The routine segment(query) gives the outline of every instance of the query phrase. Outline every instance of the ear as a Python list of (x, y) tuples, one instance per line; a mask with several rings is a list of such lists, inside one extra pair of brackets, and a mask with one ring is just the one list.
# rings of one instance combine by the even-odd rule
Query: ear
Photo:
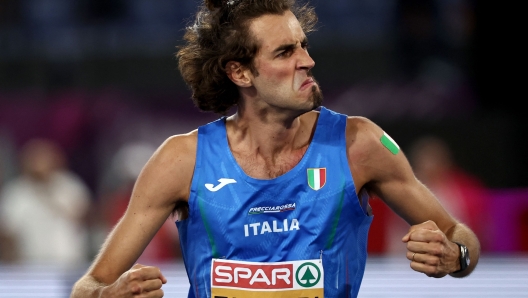
[(249, 73), (250, 73), (249, 69), (247, 69), (240, 64), (240, 62), (233, 61), (229, 61), (226, 65), (226, 73), (230, 80), (234, 82), (237, 86), (242, 87), (248, 87), (252, 86), (252, 84)]

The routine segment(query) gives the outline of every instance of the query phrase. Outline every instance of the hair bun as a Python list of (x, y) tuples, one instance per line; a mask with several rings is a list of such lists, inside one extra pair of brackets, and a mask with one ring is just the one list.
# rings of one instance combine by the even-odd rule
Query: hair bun
[(205, 0), (205, 4), (210, 11), (214, 10), (223, 6), (223, 2), (226, 0)]

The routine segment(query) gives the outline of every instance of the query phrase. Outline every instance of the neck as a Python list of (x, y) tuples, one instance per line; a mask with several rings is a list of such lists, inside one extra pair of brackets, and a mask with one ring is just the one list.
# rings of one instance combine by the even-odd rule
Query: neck
[(231, 133), (230, 143), (235, 144), (245, 144), (244, 147), (253, 151), (258, 151), (260, 155), (267, 156), (272, 156), (285, 150), (292, 150), (296, 148), (296, 139), (300, 130), (301, 125), (301, 121), (299, 117), (285, 121), (276, 121), (269, 119), (273, 117), (267, 116), (265, 121), (258, 117), (251, 117), (243, 116), (238, 113), (231, 118)]
[(234, 115), (228, 118), (226, 122), (227, 136), (230, 149), (238, 163), (247, 175), (255, 178), (268, 179), (277, 177), (292, 169), (303, 157), (309, 145), (317, 120), (318, 113), (305, 113), (299, 116), (284, 116), (288, 112), (274, 113), (270, 111), (257, 113), (242, 109)]

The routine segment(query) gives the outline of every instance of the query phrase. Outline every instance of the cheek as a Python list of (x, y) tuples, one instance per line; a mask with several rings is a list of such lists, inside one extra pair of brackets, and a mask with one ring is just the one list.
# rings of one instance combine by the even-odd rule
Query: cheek
[(275, 84), (280, 83), (284, 83), (284, 80), (290, 76), (291, 76), (291, 73), (287, 69), (270, 66), (263, 66), (259, 71), (260, 75), (264, 78), (271, 83)]

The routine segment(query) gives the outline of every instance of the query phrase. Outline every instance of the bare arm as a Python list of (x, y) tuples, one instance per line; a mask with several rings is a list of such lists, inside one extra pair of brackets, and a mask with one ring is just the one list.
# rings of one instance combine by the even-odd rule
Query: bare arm
[(71, 297), (136, 297), (135, 295), (146, 294), (150, 297), (162, 297), (163, 293), (160, 286), (167, 281), (158, 268), (134, 264), (160, 227), (170, 215), (179, 201), (187, 201), (194, 167), (196, 146), (196, 131), (186, 135), (176, 136), (168, 139), (153, 155), (144, 167), (135, 184), (127, 210), (105, 241), (100, 252), (87, 272), (74, 286)]
[(411, 262), (411, 268), (429, 276), (440, 277), (453, 273), (460, 268), (459, 257), (460, 252), (456, 242), (466, 245), (470, 253), (471, 260), (470, 265), (467, 269), (452, 276), (459, 277), (466, 276), (472, 272), (478, 262), (480, 251), (479, 241), (473, 232), (466, 226), (451, 216), (443, 207), (431, 191), (416, 178), (409, 163), (401, 150), (394, 154), (379, 141), (384, 132), (377, 125), (365, 118), (354, 117), (349, 119), (347, 127), (347, 138), (349, 162), (358, 190), (364, 188), (372, 195), (380, 198), (396, 213), (411, 225), (409, 232), (401, 240), (407, 244), (407, 257)]

